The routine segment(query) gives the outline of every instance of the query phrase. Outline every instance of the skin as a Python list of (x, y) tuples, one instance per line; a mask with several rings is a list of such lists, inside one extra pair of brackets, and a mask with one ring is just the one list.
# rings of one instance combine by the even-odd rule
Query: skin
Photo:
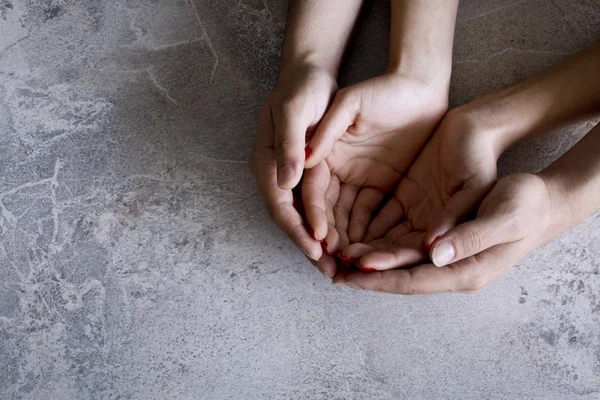
[(596, 126), (585, 138), (550, 167), (538, 174), (513, 174), (499, 181), (482, 203), (476, 218), (452, 229), (441, 238), (438, 246), (443, 242), (452, 243), (456, 251), (451, 263), (442, 269), (430, 263), (406, 270), (391, 270), (369, 273), (360, 271), (347, 273), (334, 277), (334, 283), (341, 283), (354, 288), (399, 294), (428, 294), (444, 292), (455, 292), (472, 293), (480, 290), (500, 277), (530, 252), (563, 231), (581, 222), (600, 208), (600, 158), (597, 150), (600, 146), (600, 126)]
[[(337, 89), (336, 76), (343, 53), (362, 3), (356, 0), (296, 0), (290, 2), (289, 18), (281, 60), (280, 72), (276, 86), (263, 105), (259, 118), (255, 146), (249, 162), (268, 211), (281, 230), (312, 260), (320, 260), (323, 254), (320, 242), (312, 237), (303, 221), (301, 212), (294, 205), (294, 195), (291, 189), (297, 185), (301, 178), (304, 164), (306, 139), (319, 123)], [(328, 264), (324, 260), (320, 268), (332, 277), (334, 269), (327, 269)]]
[[(351, 243), (363, 240), (369, 222), (373, 213), (392, 189), (402, 179), (447, 110), (453, 38), (457, 1), (411, 1), (392, 1), (390, 44), (390, 64), (386, 74), (348, 87), (339, 91), (307, 146), (310, 154), (305, 163), (306, 172), (302, 187), (307, 222), (314, 231), (315, 239), (324, 240), (330, 253), (343, 248)], [(434, 57), (437, 63), (429, 62)]]
[[(341, 271), (334, 279), (334, 283), (343, 283), (353, 287), (402, 294), (433, 293), (448, 291), (470, 292), (479, 290), (502, 275), (528, 253), (557, 234), (582, 221), (600, 208), (600, 155), (600, 127), (596, 127), (581, 141), (550, 167), (538, 174), (518, 174), (507, 177), (497, 183), (483, 201), (474, 220), (453, 226), (448, 219), (432, 217), (425, 240), (426, 244), (439, 234), (429, 253), (433, 263), (421, 265), (407, 270), (388, 270), (374, 273)], [(596, 44), (546, 71), (510, 88), (483, 97), (450, 113), (446, 118), (460, 117), (479, 122), (471, 124), (479, 134), (462, 136), (471, 144), (462, 149), (466, 166), (473, 155), (486, 154), (485, 143), (502, 151), (516, 141), (562, 125), (600, 116), (600, 80), (596, 78), (600, 62), (600, 46)], [(411, 247), (405, 242), (391, 240), (379, 248), (376, 240), (369, 245), (377, 250), (362, 257), (374, 257), (378, 254), (398, 253)], [(421, 164), (435, 164), (434, 157), (426, 148), (409, 171), (408, 177), (419, 176), (414, 170), (426, 169)], [(436, 138), (444, 139), (446, 126), (443, 122), (427, 147), (435, 147)], [(445, 151), (436, 155), (441, 163), (454, 152)], [(485, 162), (473, 170), (480, 173), (489, 168)], [(401, 266), (405, 259), (398, 264), (388, 263), (381, 270)], [(426, 187), (426, 178), (422, 174), (419, 187)], [(406, 219), (414, 222), (408, 211)], [(444, 202), (441, 194), (436, 200)], [(487, 140), (476, 140), (482, 136)], [(453, 170), (447, 166), (446, 172)], [(442, 214), (448, 211), (447, 205)]]
[(475, 119), (459, 110), (454, 110), (447, 115), (437, 131), (396, 189), (392, 197), (370, 223), (363, 243), (354, 243), (343, 250), (341, 255), (356, 259), (359, 266), (380, 270), (390, 269), (417, 264), (427, 259), (428, 253), (425, 245), (428, 231), (435, 228), (455, 226), (457, 222), (464, 219), (482, 200), (496, 181), (496, 161), (499, 156), (499, 151), (490, 139), (490, 131), (482, 131)]
[[(341, 240), (335, 225), (342, 219), (334, 218), (334, 208), (352, 207), (354, 200), (349, 190), (342, 189), (340, 182), (348, 179), (358, 192), (359, 185), (370, 184), (377, 172), (377, 165), (387, 164), (391, 176), (374, 183), (377, 189), (389, 191), (407, 169), (447, 108), (447, 95), (450, 73), (453, 32), (458, 0), (393, 0), (389, 70), (386, 76), (346, 89), (334, 99), (331, 109), (337, 110), (325, 119), (326, 108), (336, 92), (335, 78), (343, 52), (362, 2), (343, 0), (299, 0), (290, 2), (290, 13), (281, 61), (280, 75), (276, 87), (267, 100), (260, 114), (255, 148), (249, 161), (268, 211), (277, 224), (306, 255), (330, 278), (336, 272), (336, 260), (326, 252), (335, 253), (342, 239), (347, 236), (346, 229), (340, 229), (343, 235)], [(405, 142), (410, 144), (399, 161), (389, 161), (380, 162), (369, 156), (369, 145), (383, 150), (388, 144), (396, 150), (401, 150), (400, 139), (392, 136), (393, 132), (404, 135)], [(303, 208), (293, 207), (298, 200), (291, 191), (301, 179), (306, 140), (312, 154), (304, 165), (311, 173), (305, 174), (301, 193)], [(355, 155), (371, 165), (365, 176), (352, 176), (353, 162), (347, 162)], [(342, 179), (323, 178), (323, 174), (330, 173), (330, 164)], [(333, 151), (337, 138), (346, 144), (336, 146), (335, 155), (323, 164), (325, 157)], [(346, 120), (348, 108), (358, 106), (363, 107)], [(434, 55), (439, 57), (434, 69), (430, 67), (428, 61)], [(381, 108), (382, 102), (389, 100), (397, 107)], [(412, 105), (414, 98), (423, 98), (418, 109)], [(386, 87), (389, 83), (399, 90), (397, 96)], [(402, 109), (409, 106), (417, 114), (413, 115)], [(347, 121), (348, 125), (342, 128), (338, 121)], [(303, 214), (309, 220), (307, 227), (303, 221)], [(370, 135), (367, 129), (377, 129)]]

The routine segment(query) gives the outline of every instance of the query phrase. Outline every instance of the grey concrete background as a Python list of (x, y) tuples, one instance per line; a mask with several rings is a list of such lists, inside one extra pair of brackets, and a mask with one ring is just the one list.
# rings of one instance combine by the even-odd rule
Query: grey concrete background
[[(268, 220), (247, 165), (258, 108), (275, 81), (287, 2), (271, 0), (82, 0), (0, 0), (0, 399), (600, 399), (600, 219), (597, 215), (536, 251), (495, 284), (479, 294), (404, 297), (362, 292), (331, 286)], [(595, 0), (464, 0), (461, 5), (456, 35), (452, 103), (458, 105), (490, 90), (521, 80), (600, 38), (600, 4)], [(346, 83), (378, 74), (385, 67), (388, 8), (384, 1), (369, 1), (340, 79)], [(588, 123), (516, 147), (501, 160), (502, 173), (539, 169), (562, 153), (592, 125)]]

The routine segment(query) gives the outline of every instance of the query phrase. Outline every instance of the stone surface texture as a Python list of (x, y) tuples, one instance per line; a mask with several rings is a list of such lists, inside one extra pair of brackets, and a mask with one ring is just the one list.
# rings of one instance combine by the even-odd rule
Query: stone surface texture
[[(269, 0), (0, 0), (0, 399), (600, 399), (600, 215), (596, 215), (534, 252), (495, 284), (478, 294), (401, 297), (335, 287), (321, 276), (269, 220), (247, 166), (258, 110), (275, 80), (288, 2)], [(463, 0), (458, 16), (451, 100), (453, 106), (530, 76), (600, 38), (600, 3), (596, 0)], [(385, 69), (389, 5), (380, 0), (367, 2), (341, 75), (343, 85), (380, 74)], [(538, 170), (561, 155), (593, 125), (585, 123), (512, 148), (501, 160), (501, 173)]]

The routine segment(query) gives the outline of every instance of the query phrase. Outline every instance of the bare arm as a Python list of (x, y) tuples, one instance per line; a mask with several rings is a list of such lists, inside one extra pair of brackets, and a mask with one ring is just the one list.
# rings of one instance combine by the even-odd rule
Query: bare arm
[(553, 214), (555, 218), (552, 222), (552, 229), (549, 233), (553, 236), (581, 222), (600, 209), (600, 124), (593, 128), (582, 140), (552, 165), (539, 174), (546, 181), (552, 201)]
[(525, 138), (545, 133), (552, 129), (600, 115), (600, 41), (548, 69), (524, 81), (505, 89), (488, 94), (464, 106), (458, 108), (469, 113), (475, 113), (476, 119), (486, 121), (484, 129), (491, 133), (500, 154), (513, 144)]
[(280, 66), (282, 70), (295, 65), (307, 63), (327, 70), (331, 75), (336, 76), (345, 49), (362, 4), (364, 0), (291, 0), (289, 14)]
[(434, 86), (448, 90), (450, 80), (452, 59), (452, 51), (456, 16), (458, 5), (458, 0), (391, 0), (391, 20), (389, 70), (417, 78)]

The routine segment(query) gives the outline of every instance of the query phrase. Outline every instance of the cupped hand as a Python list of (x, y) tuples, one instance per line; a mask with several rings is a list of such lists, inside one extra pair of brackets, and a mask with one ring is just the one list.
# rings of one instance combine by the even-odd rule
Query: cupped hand
[(390, 73), (341, 89), (336, 95), (330, 107), (307, 146), (306, 170), (302, 187), (303, 198), (308, 192), (311, 199), (304, 204), (308, 224), (313, 228), (316, 239), (324, 239), (329, 251), (334, 252), (350, 243), (362, 240), (373, 213), (408, 170), (447, 109), (447, 88), (440, 89), (418, 79), (394, 73)]
[[(532, 174), (514, 174), (501, 179), (484, 199), (474, 220), (460, 224), (447, 232), (436, 241), (431, 250), (431, 256), (435, 264), (428, 264), (409, 269), (392, 270), (377, 272), (368, 272), (358, 271), (336, 276), (333, 282), (357, 288), (400, 294), (427, 294), (451, 291), (468, 293), (478, 291), (500, 277), (531, 251), (555, 235), (554, 221), (555, 215), (551, 188), (541, 176)], [(434, 265), (447, 265), (441, 269)]]
[(456, 109), (448, 112), (431, 139), (393, 193), (392, 197), (371, 221), (362, 242), (350, 245), (342, 251), (342, 255), (357, 260), (358, 267), (368, 270), (384, 270), (414, 265), (427, 260), (427, 248), (439, 237), (475, 211), (496, 180), (496, 165), (499, 155), (493, 136), (494, 132), (486, 128), (487, 121), (479, 115)]
[[(295, 187), (301, 179), (304, 166), (306, 140), (314, 130), (323, 116), (337, 88), (335, 78), (325, 71), (314, 66), (306, 65), (281, 70), (277, 85), (261, 109), (258, 124), (255, 146), (249, 162), (269, 213), (276, 223), (307, 256), (316, 261), (322, 258), (321, 244), (311, 236), (298, 209), (294, 207), (295, 198), (291, 189)], [(327, 264), (323, 264), (322, 269), (331, 276), (333, 273), (327, 269)]]

